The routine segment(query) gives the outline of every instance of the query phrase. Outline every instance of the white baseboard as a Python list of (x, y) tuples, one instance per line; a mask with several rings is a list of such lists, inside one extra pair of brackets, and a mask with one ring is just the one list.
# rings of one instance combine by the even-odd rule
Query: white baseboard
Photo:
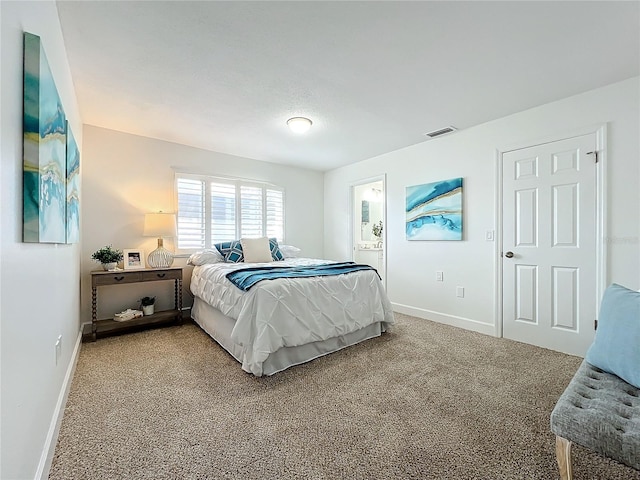
[(491, 324), (483, 323), (476, 320), (437, 312), (425, 309), (405, 305), (392, 302), (392, 307), (394, 311), (405, 314), (465, 329), (492, 336), (496, 335), (495, 325)]
[(47, 435), (37, 470), (35, 476), (35, 480), (44, 480), (48, 479), (53, 458), (55, 453), (55, 449), (67, 399), (69, 393), (79, 354), (82, 336), (82, 326), (81, 326), (72, 355), (71, 359), (69, 363), (56, 405)]

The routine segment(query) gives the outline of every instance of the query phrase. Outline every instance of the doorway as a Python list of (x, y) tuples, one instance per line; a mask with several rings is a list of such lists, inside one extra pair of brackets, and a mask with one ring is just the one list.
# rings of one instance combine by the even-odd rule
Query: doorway
[(597, 317), (602, 272), (598, 269), (598, 259), (602, 246), (598, 239), (601, 205), (598, 181), (598, 134), (592, 133), (506, 152), (502, 156), (502, 273), (502, 324), (504, 337), (542, 347), (577, 355), (584, 356), (594, 337), (594, 321)]
[(385, 178), (383, 176), (365, 180), (352, 185), (352, 205), (351, 242), (352, 260), (357, 263), (369, 265), (377, 270), (386, 287), (385, 261), (386, 255), (386, 244), (385, 239), (386, 235), (386, 207)]

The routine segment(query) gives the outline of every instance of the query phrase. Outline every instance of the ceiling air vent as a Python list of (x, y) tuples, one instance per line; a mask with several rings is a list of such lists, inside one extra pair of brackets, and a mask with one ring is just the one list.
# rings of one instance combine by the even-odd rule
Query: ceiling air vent
[(451, 133), (457, 130), (458, 129), (452, 126), (448, 126), (448, 127), (443, 128), (430, 132), (426, 133), (425, 135), (431, 138), (435, 138), (435, 137), (450, 133)]

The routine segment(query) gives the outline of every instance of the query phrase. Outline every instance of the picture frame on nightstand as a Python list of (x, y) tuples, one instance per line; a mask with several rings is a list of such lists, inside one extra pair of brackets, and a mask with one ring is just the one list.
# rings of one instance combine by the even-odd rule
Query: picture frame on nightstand
[(146, 268), (145, 267), (145, 262), (144, 251), (140, 249), (124, 249), (123, 252), (124, 257), (123, 264), (125, 270), (142, 269)]

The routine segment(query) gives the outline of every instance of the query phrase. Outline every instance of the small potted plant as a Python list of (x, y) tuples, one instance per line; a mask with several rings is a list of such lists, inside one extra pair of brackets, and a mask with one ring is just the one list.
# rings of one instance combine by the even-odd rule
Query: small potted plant
[(110, 245), (106, 245), (108, 246), (103, 247), (92, 254), (92, 259), (102, 264), (103, 269), (107, 271), (116, 269), (117, 263), (123, 260), (123, 251), (115, 249)]
[(372, 228), (372, 232), (375, 237), (377, 238), (378, 244), (380, 247), (382, 240), (383, 224), (382, 220), (377, 223), (373, 224)]
[(144, 316), (151, 315), (155, 312), (154, 311), (155, 297), (144, 296), (141, 300), (140, 300)]

